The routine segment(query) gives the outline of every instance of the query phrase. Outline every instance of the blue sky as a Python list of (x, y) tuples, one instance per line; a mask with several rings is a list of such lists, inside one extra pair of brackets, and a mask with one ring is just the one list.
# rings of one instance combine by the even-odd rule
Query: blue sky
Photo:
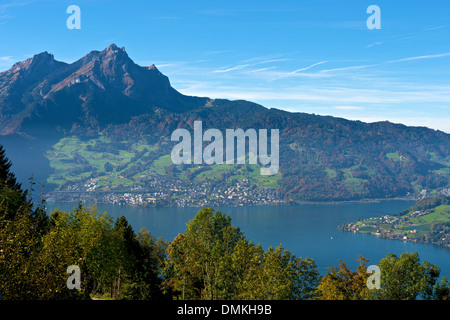
[[(60, 61), (73, 62), (92, 50), (101, 50), (112, 43), (125, 47), (130, 57), (140, 65), (155, 65), (170, 78), (172, 85), (182, 93), (216, 98), (245, 99), (270, 107), (294, 111), (336, 116), (370, 122), (384, 120), (416, 126), (426, 126), (450, 133), (450, 0), (408, 1), (314, 0), (276, 1), (254, 0), (228, 1), (188, 1), (44, 0), (0, 0), (0, 72), (10, 68), (14, 62), (21, 61), (41, 51), (51, 52)], [(70, 30), (66, 27), (67, 7), (74, 4), (81, 8), (81, 30)], [(381, 10), (381, 30), (369, 30), (366, 25), (368, 5), (377, 4)]]

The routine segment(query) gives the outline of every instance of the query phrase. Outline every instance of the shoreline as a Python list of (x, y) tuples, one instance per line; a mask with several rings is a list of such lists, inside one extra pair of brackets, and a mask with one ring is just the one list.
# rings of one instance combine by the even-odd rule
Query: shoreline
[[(232, 205), (225, 205), (225, 207), (244, 207), (267, 206), (285, 206), (308, 205), (338, 205), (355, 204), (359, 204), (378, 203), (388, 201), (418, 201), (419, 199), (408, 198), (402, 197), (397, 197), (395, 198), (367, 199), (355, 200), (329, 201), (309, 201), (295, 200), (291, 202), (285, 201), (282, 203), (274, 203), (262, 204), (246, 205), (242, 204)], [(107, 202), (99, 202), (93, 201), (79, 200), (86, 204), (105, 204), (112, 205), (120, 207), (148, 207), (171, 208), (197, 208), (214, 207), (214, 205), (208, 206), (210, 205), (197, 206), (193, 205), (189, 206), (173, 206), (169, 205), (153, 206), (144, 206), (129, 204), (119, 204)], [(44, 200), (48, 203), (53, 203), (57, 202), (62, 203), (74, 203), (79, 201), (49, 200)], [(218, 207), (224, 207), (222, 205)]]
[(297, 204), (304, 205), (340, 205), (344, 204), (361, 203), (377, 203), (385, 201), (418, 201), (419, 199), (410, 198), (402, 197), (396, 197), (394, 198), (381, 198), (371, 199), (349, 200), (327, 201), (306, 201), (298, 200), (292, 201)]
[(350, 230), (346, 230), (342, 228), (341, 229), (342, 225), (339, 225), (337, 228), (343, 232), (348, 232), (356, 234), (361, 234), (365, 235), (374, 236), (380, 239), (386, 240), (397, 241), (414, 243), (421, 244), (431, 245), (440, 248), (444, 248), (450, 250), (450, 245), (444, 245), (438, 244), (431, 242), (422, 241), (417, 239), (411, 239), (409, 238), (405, 239), (401, 239), (385, 236), (372, 232), (363, 232)]

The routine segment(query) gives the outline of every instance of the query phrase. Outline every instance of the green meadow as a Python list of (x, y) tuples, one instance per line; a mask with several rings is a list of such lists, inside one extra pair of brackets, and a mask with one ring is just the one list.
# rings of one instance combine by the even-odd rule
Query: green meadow
[(131, 143), (126, 141), (114, 142), (104, 136), (84, 141), (76, 137), (67, 137), (62, 139), (51, 148), (46, 154), (54, 171), (48, 179), (48, 183), (55, 184), (59, 190), (63, 190), (69, 185), (77, 182), (82, 183), (92, 178), (98, 179), (98, 188), (110, 187), (119, 185), (123, 186), (142, 185), (142, 178), (154, 175), (170, 175), (178, 179), (185, 180), (189, 179), (197, 184), (211, 179), (224, 181), (248, 179), (250, 183), (254, 184), (259, 188), (279, 188), (278, 180), (282, 178), (281, 173), (271, 176), (264, 176), (260, 174), (260, 164), (229, 165), (225, 164), (201, 165), (173, 165), (169, 150), (164, 152), (159, 144), (148, 144), (144, 140)]

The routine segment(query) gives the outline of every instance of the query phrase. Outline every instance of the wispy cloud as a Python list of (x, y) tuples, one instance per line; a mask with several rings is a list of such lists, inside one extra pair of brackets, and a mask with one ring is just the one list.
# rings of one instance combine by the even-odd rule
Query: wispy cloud
[(207, 51), (200, 53), (205, 56), (206, 56), (222, 54), (231, 52), (233, 50), (215, 50), (211, 51)]
[(173, 63), (162, 63), (157, 65), (158, 68), (169, 67), (173, 67), (176, 65)]
[(429, 55), (425, 55), (412, 57), (405, 58), (389, 61), (386, 63), (394, 63), (410, 61), (428, 59), (432, 59), (446, 57), (450, 56), (450, 52), (446, 53), (436, 54)]
[(391, 34), (378, 38), (378, 40), (367, 45), (366, 44), (366, 49), (374, 46), (391, 44), (396, 43), (394, 44), (409, 42), (416, 42), (421, 39), (429, 38), (431, 36), (438, 36), (444, 39), (448, 39), (448, 29), (447, 25), (439, 25), (437, 26), (428, 26), (420, 29), (416, 29), (406, 33), (400, 34)]
[(339, 110), (361, 110), (364, 108), (357, 106), (333, 106), (332, 109)]
[(341, 71), (345, 71), (361, 69), (372, 67), (380, 65), (381, 64), (369, 64), (367, 65), (362, 65), (352, 66), (337, 68), (320, 70), (321, 73), (327, 73)]
[(450, 90), (450, 86), (438, 88), (434, 90), (427, 86), (423, 87), (419, 85), (412, 85), (406, 90), (400, 90), (394, 87), (387, 87), (383, 89), (372, 89), (337, 86), (324, 86), (304, 85), (300, 86), (280, 88), (272, 87), (247, 87), (244, 89), (240, 87), (224, 86), (212, 86), (205, 83), (199, 83), (199, 85), (191, 86), (181, 91), (190, 95), (209, 96), (216, 98), (243, 99), (259, 102), (270, 101), (279, 101), (279, 105), (283, 105), (285, 101), (297, 101), (315, 105), (318, 103), (325, 105), (336, 110), (356, 110), (368, 105), (375, 106), (389, 106), (411, 104), (437, 103), (445, 106), (450, 104), (450, 96), (447, 94)]
[(259, 62), (258, 64), (263, 64), (276, 62), (287, 61), (291, 59), (282, 58), (284, 59), (270, 59)]
[[(8, 68), (12, 66), (15, 62), (15, 61), (12, 56), (1, 56), (0, 59), (0, 68), (2, 69), (4, 68)], [(1, 69), (0, 71), (1, 73)]]
[(327, 63), (327, 61), (322, 61), (315, 63), (306, 67), (300, 68), (293, 71), (287, 72), (279, 72), (275, 74), (274, 73), (274, 77), (270, 80), (274, 80), (282, 78), (286, 78), (296, 76), (304, 71), (308, 70), (322, 64)]
[(248, 71), (251, 73), (261, 72), (269, 70), (275, 69), (278, 67), (273, 66), (273, 67), (260, 68), (258, 69)]
[(441, 25), (439, 26), (432, 26), (426, 27), (422, 30), (426, 31), (430, 31), (444, 29), (448, 27), (447, 25)]
[(29, 4), (33, 2), (31, 1), (24, 2), (10, 1), (12, 2), (0, 4), (0, 13), (3, 13), (8, 9), (12, 7), (24, 6)]
[(318, 65), (326, 63), (328, 61), (320, 61), (322, 62), (318, 62), (306, 67), (298, 69), (292, 72), (292, 74), (298, 73), (302, 71), (305, 71), (314, 67)]
[(242, 60), (241, 59), (241, 63), (248, 63), (254, 65), (264, 64), (278, 62), (287, 61), (291, 60), (287, 58), (276, 58), (281, 55), (275, 55), (273, 56), (266, 56), (254, 57)]
[[(197, 64), (185, 61), (176, 65), (169, 61), (163, 61), (168, 68), (162, 72), (170, 75), (172, 82), (180, 92), (190, 95), (217, 98), (250, 100), (268, 107), (273, 107), (293, 111), (319, 112), (362, 120), (377, 116), (381, 120), (396, 120), (401, 113), (409, 112), (413, 115), (421, 113), (422, 105), (428, 105), (436, 110), (437, 106), (442, 106), (444, 115), (450, 106), (450, 84), (443, 82), (438, 86), (432, 78), (426, 78), (418, 81), (408, 76), (410, 68), (398, 69), (402, 72), (392, 72), (392, 64), (406, 64), (415, 61), (420, 62), (429, 59), (447, 59), (450, 53), (446, 51), (424, 55), (396, 56), (382, 60), (367, 60), (354, 65), (350, 65), (330, 59), (314, 61), (296, 68), (293, 60), (280, 55), (251, 57), (246, 59), (238, 59), (228, 65), (216, 66), (211, 58), (207, 63)], [(428, 125), (449, 132), (450, 125), (438, 125), (430, 119)], [(407, 124), (417, 123), (411, 119)]]
[(245, 64), (243, 65), (239, 65), (232, 67), (224, 69), (222, 69), (214, 70), (213, 73), (225, 73), (236, 70), (242, 69), (249, 66), (249, 64)]
[(408, 126), (433, 128), (433, 129), (442, 131), (450, 134), (450, 117), (441, 118), (425, 117), (418, 117), (410, 116), (412, 117), (385, 116), (378, 115), (380, 116), (350, 115), (350, 114), (345, 116), (346, 119), (353, 120), (357, 120), (369, 123), (383, 121), (387, 120), (394, 123), (400, 123)]
[[(211, 74), (224, 74), (226, 73), (239, 72), (235, 75), (258, 77), (254, 80), (273, 82), (272, 81), (292, 78), (327, 79), (337, 79), (341, 80), (342, 76), (351, 76), (354, 80), (359, 76), (365, 79), (375, 76), (370, 73), (357, 73), (358, 70), (380, 67), (396, 63), (403, 63), (411, 61), (416, 61), (428, 59), (433, 59), (444, 58), (450, 56), (450, 52), (426, 55), (409, 57), (369, 64), (365, 64), (325, 69), (312, 70), (321, 65), (328, 63), (330, 61), (320, 61), (292, 71), (281, 70), (279, 66), (276, 62), (289, 60), (282, 58), (278, 58), (256, 57), (239, 61), (237, 65), (233, 66), (224, 67), (207, 71), (206, 66), (202, 72), (208, 72)], [(276, 64), (271, 66), (256, 68), (259, 65), (270, 63)], [(377, 73), (384, 72), (381, 68)], [(166, 66), (172, 66), (169, 62)], [(379, 83), (383, 81), (383, 79), (379, 79)], [(181, 71), (177, 70), (178, 74)], [(191, 66), (190, 68), (196, 69)]]
[(442, 58), (450, 56), (450, 52), (446, 53), (442, 53), (438, 54), (426, 55), (410, 57), (402, 58), (394, 60), (386, 61), (374, 64), (361, 65), (344, 67), (338, 68), (328, 69), (322, 70), (319, 72), (323, 73), (332, 72), (345, 71), (363, 69), (367, 68), (376, 67), (389, 64), (405, 62), (418, 60)]
[(366, 48), (369, 48), (375, 46), (381, 45), (385, 42), (379, 41), (375, 42), (374, 42), (366, 46)]

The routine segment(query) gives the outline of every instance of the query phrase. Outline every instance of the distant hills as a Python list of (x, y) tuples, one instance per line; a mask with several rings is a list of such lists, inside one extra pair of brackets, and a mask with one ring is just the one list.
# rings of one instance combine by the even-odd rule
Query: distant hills
[[(278, 196), (283, 200), (326, 201), (389, 198), (417, 194), (424, 191), (439, 193), (450, 187), (450, 134), (422, 127), (409, 127), (388, 122), (365, 123), (332, 117), (270, 109), (254, 103), (242, 100), (235, 101), (186, 96), (175, 90), (167, 78), (153, 65), (149, 67), (138, 66), (129, 57), (124, 49), (113, 44), (101, 51), (92, 51), (72, 64), (56, 61), (51, 54), (44, 52), (16, 64), (10, 70), (0, 73), (0, 144), (5, 145), (8, 156), (14, 163), (18, 177), (24, 179), (33, 173), (37, 179), (46, 180), (46, 190), (82, 190), (87, 181), (96, 179), (96, 191), (127, 190), (147, 189), (149, 177), (158, 176), (175, 181), (188, 181), (198, 186), (204, 186), (206, 195), (245, 178), (252, 188), (276, 190)], [(193, 129), (194, 120), (203, 120), (203, 128), (234, 129), (280, 129), (280, 173), (271, 178), (258, 176), (253, 166), (175, 166), (167, 160), (174, 143), (170, 141), (170, 134), (177, 128)]]

